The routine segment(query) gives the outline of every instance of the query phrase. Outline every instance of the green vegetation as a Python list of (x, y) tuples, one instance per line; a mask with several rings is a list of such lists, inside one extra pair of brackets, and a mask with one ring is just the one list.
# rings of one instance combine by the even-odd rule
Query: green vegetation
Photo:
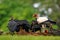
[[(31, 16), (35, 13), (37, 13), (35, 8), (33, 6), (34, 3), (37, 2), (41, 2), (41, 7), (39, 8), (41, 8), (45, 7), (47, 11), (48, 8), (52, 8), (53, 10), (52, 14), (49, 15), (49, 18), (53, 19), (55, 22), (60, 15), (60, 8), (59, 10), (60, 6), (60, 0), (0, 0), (0, 29), (2, 29), (6, 31), (7, 31), (7, 25), (10, 18), (12, 16), (16, 19), (23, 20), (21, 19), (25, 19), (29, 21), (30, 23), (31, 21), (31, 20), (35, 19)], [(41, 13), (43, 12), (38, 12)], [(56, 7), (56, 5), (57, 5), (57, 6)]]
[[(4, 31), (8, 31), (7, 25), (9, 20), (10, 20), (10, 17), (13, 16), (15, 18), (13, 19), (24, 20), (25, 19), (29, 21), (30, 23), (34, 18), (32, 16), (33, 14), (38, 12), (41, 13), (39, 14), (44, 14), (44, 11), (41, 11), (39, 12), (39, 9), (38, 10), (33, 7), (33, 4), (36, 3), (41, 3), (41, 6), (39, 7), (41, 10), (41, 8), (45, 8), (46, 12), (48, 9), (48, 8), (52, 8), (52, 12), (49, 16), (48, 14), (49, 18), (50, 18), (55, 21), (59, 18), (60, 18), (60, 0), (0, 0), (0, 29), (2, 29)], [(12, 35), (0, 35), (0, 40), (60, 40), (60, 37), (58, 36), (34, 36), (28, 35), (30, 36), (27, 35), (23, 36), (21, 35), (17, 36), (19, 35), (10, 36)], [(57, 25), (53, 25), (53, 28), (56, 29), (57, 29)], [(60, 28), (60, 27), (59, 26), (59, 28)]]
[(14, 36), (8, 35), (2, 36), (4, 35), (0, 36), (0, 40), (59, 40), (60, 38), (59, 36), (34, 36), (28, 35), (30, 36), (26, 35), (25, 36), (19, 35), (21, 36), (15, 35)]

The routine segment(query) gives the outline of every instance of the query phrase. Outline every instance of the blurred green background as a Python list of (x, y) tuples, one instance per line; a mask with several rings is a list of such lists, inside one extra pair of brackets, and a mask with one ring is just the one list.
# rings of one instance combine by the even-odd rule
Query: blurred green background
[[(52, 20), (56, 21), (58, 18), (60, 18), (60, 0), (0, 0), (0, 29), (3, 29), (4, 30), (7, 31), (7, 25), (9, 20), (9, 21), (11, 16), (13, 16), (15, 19), (22, 20), (24, 19), (28, 20), (30, 23), (34, 18), (32, 16), (35, 13), (39, 13), (43, 15), (45, 10), (45, 13), (47, 13), (46, 15), (48, 14), (48, 17), (51, 18)], [(39, 8), (35, 8), (33, 6), (34, 3), (41, 3), (41, 5), (39, 6)], [(52, 10), (51, 13), (50, 12), (46, 12), (46, 11), (48, 11), (49, 8), (51, 8)], [(43, 10), (44, 9), (44, 10)], [(41, 11), (42, 10), (42, 11)], [(49, 13), (50, 13), (50, 14)]]

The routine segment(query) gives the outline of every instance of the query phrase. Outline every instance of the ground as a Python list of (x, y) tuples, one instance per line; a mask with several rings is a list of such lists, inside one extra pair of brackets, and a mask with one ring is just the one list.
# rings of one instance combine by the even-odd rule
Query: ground
[(60, 36), (38, 36), (26, 35), (22, 35), (24, 36), (20, 35), (12, 35), (14, 36), (10, 35), (0, 35), (0, 40), (60, 40)]

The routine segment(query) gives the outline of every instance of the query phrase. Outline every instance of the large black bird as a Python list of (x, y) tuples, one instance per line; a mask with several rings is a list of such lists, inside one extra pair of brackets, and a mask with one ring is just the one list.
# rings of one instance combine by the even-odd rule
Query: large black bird
[(30, 26), (28, 21), (26, 20), (10, 20), (8, 24), (8, 28), (11, 33), (12, 33), (13, 35), (14, 31), (19, 32), (20, 28), (25, 29), (26, 32), (29, 32)]

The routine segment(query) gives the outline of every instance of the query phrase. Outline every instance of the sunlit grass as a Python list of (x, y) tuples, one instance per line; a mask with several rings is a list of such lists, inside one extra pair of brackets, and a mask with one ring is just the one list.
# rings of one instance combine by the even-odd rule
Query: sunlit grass
[(38, 36), (26, 35), (22, 35), (24, 36), (20, 35), (12, 35), (14, 36), (10, 35), (1, 35), (0, 38), (0, 40), (60, 40), (60, 36)]

